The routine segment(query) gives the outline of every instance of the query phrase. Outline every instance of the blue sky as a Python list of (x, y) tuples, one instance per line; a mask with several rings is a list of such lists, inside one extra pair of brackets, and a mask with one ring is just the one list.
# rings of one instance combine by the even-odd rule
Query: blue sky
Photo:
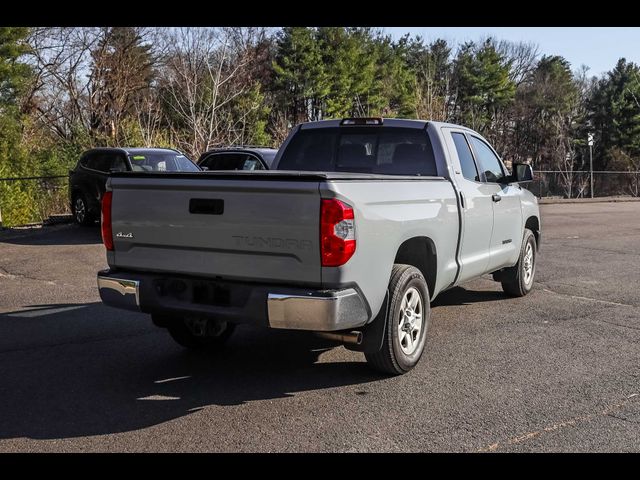
[(573, 70), (577, 69), (583, 64), (588, 66), (590, 75), (598, 75), (612, 69), (619, 58), (623, 57), (640, 65), (640, 27), (385, 27), (385, 30), (395, 38), (400, 38), (404, 33), (419, 34), (429, 41), (438, 38), (443, 38), (456, 44), (469, 40), (476, 40), (490, 35), (500, 39), (514, 41), (533, 42), (538, 45), (541, 54), (564, 56), (571, 64)]

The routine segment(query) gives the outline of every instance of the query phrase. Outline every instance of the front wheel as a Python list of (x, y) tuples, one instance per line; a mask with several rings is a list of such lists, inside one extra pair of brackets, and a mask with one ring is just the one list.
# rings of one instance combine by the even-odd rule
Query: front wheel
[(427, 284), (421, 272), (416, 268), (410, 265), (396, 264), (393, 268), (389, 285), (390, 299), (387, 315), (386, 329), (382, 347), (378, 352), (371, 354), (365, 354), (368, 363), (377, 370), (394, 375), (404, 374), (413, 368), (418, 362), (423, 352), (430, 320), (430, 298)]
[(525, 229), (520, 255), (517, 263), (514, 267), (506, 268), (501, 277), (501, 283), (504, 292), (515, 297), (521, 297), (526, 295), (532, 290), (535, 273), (536, 259), (536, 241), (533, 233), (530, 229)]
[(186, 348), (199, 350), (202, 349), (214, 350), (220, 348), (231, 336), (235, 328), (234, 324), (213, 319), (193, 317), (195, 318), (185, 317), (187, 318), (176, 318), (172, 319), (166, 323), (167, 330), (171, 336), (177, 343)]

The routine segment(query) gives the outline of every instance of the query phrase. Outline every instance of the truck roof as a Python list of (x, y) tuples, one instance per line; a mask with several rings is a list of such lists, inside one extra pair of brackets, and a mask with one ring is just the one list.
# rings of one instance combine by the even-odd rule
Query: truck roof
[[(428, 120), (409, 119), (395, 118), (383, 118), (383, 126), (387, 126), (407, 128), (414, 128), (419, 129), (424, 128), (428, 124), (432, 124), (437, 127), (445, 126), (471, 130), (467, 127), (451, 123), (443, 122), (439, 122)], [(343, 119), (331, 119), (309, 122), (300, 124), (300, 128), (306, 130), (306, 129), (325, 128), (336, 127), (340, 126)]]
[(171, 148), (145, 147), (94, 147), (86, 151), (118, 151), (130, 155), (138, 153), (161, 152), (166, 152), (183, 153)]

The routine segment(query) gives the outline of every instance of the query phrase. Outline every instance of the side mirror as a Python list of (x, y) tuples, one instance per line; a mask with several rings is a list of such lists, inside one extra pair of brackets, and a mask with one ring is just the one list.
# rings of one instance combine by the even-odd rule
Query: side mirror
[(525, 183), (533, 181), (533, 171), (531, 165), (525, 164), (514, 163), (513, 166), (512, 181), (518, 183)]

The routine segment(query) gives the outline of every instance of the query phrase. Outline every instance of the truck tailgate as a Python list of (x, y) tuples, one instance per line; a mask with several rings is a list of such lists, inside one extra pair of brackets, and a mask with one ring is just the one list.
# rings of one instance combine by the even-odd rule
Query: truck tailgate
[(212, 175), (206, 174), (176, 174), (114, 175), (107, 185), (113, 192), (112, 207), (114, 251), (110, 264), (117, 268), (255, 281), (320, 284), (321, 278), (319, 243), (319, 226), (320, 204), (319, 181), (311, 177), (305, 179), (268, 175)]

